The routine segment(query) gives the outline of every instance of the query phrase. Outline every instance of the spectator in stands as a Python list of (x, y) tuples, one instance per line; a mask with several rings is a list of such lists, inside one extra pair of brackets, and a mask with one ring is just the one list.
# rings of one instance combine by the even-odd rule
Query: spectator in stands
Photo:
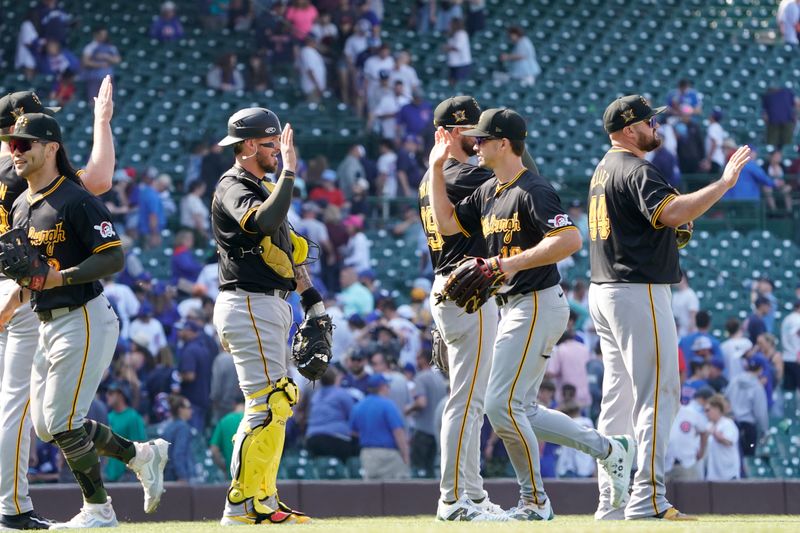
[(368, 104), (370, 109), (374, 108), (379, 100), (378, 93), (382, 80), (385, 80), (386, 87), (389, 87), (390, 76), (396, 65), (395, 59), (391, 54), (389, 44), (383, 43), (377, 47), (377, 53), (370, 56), (364, 61), (363, 72), (366, 85), (366, 95)]
[(272, 84), (270, 74), (267, 68), (264, 56), (259, 53), (254, 53), (249, 57), (245, 72), (245, 90), (253, 92), (263, 92), (270, 88)]
[[(147, 440), (147, 435), (144, 421), (141, 415), (134, 409), (130, 407), (131, 397), (130, 386), (125, 382), (114, 382), (106, 389), (106, 400), (109, 410), (109, 426), (113, 432), (132, 441), (143, 442)], [(114, 458), (109, 458), (104, 470), (105, 479), (111, 482), (122, 481), (127, 471), (126, 465)], [(126, 480), (133, 480), (133, 475), (128, 475)]]
[(194, 234), (189, 230), (181, 230), (176, 234), (171, 262), (171, 272), (173, 285), (186, 292), (190, 292), (203, 266), (198, 260), (194, 252), (194, 247), (195, 241)]
[(704, 138), (700, 126), (697, 121), (693, 121), (693, 109), (691, 105), (683, 104), (680, 108), (679, 121), (675, 123), (674, 127), (677, 138), (677, 154), (679, 163), (679, 167), (682, 174), (690, 174), (709, 170), (701, 168), (701, 163), (704, 158)]
[(337, 296), (337, 300), (346, 316), (357, 314), (365, 316), (373, 311), (374, 307), (374, 301), (372, 293), (357, 279), (357, 271), (354, 266), (345, 266), (340, 273), (340, 283), (341, 291)]
[(164, 398), (178, 391), (179, 389), (172, 350), (167, 346), (163, 346), (155, 355), (155, 364), (148, 374), (143, 384), (143, 388), (146, 394), (148, 403), (150, 409), (148, 414), (150, 423), (159, 422), (164, 419), (158, 411), (159, 407), (159, 398)]
[(406, 434), (401, 413), (392, 401), (386, 398), (389, 391), (389, 382), (382, 374), (374, 374), (367, 379), (368, 396), (356, 405), (351, 413), (350, 426), (352, 434), (360, 440), (360, 460), (364, 473), (364, 478), (368, 480), (387, 479), (408, 479), (409, 452)]
[(404, 197), (412, 197), (418, 194), (418, 188), (425, 170), (421, 160), (421, 153), (422, 145), (418, 138), (414, 135), (406, 135), (401, 146), (397, 152), (397, 158), (396, 169), (398, 182), (401, 190)]
[(415, 365), (422, 341), (421, 332), (414, 322), (416, 318), (412, 308), (407, 305), (402, 305), (398, 307), (396, 301), (392, 298), (385, 298), (380, 301), (376, 307), (388, 327), (397, 335), (400, 348), (398, 356), (398, 366), (404, 367), (410, 364)]
[(762, 166), (763, 169), (770, 178), (774, 180), (785, 180), (789, 171), (788, 166), (784, 164), (782, 151), (779, 149), (774, 149), (769, 153), (767, 161)]
[(45, 75), (50, 75), (55, 77), (59, 77), (65, 72), (69, 70), (75, 72), (79, 70), (80, 66), (80, 62), (76, 56), (69, 50), (62, 47), (61, 43), (55, 40), (48, 40), (45, 45), (44, 52), (40, 58), (38, 64), (38, 72)]
[(187, 398), (192, 404), (192, 415), (189, 420), (192, 426), (202, 434), (205, 428), (210, 402), (211, 375), (213, 364), (217, 351), (212, 349), (201, 334), (202, 327), (193, 321), (185, 320), (175, 325), (179, 338), (183, 343), (177, 353), (179, 363), (177, 369), (180, 374), (181, 384), (181, 394)]
[(484, 29), (486, 24), (486, 0), (464, 0), (467, 4), (466, 9), (466, 29), (470, 36)]
[(41, 42), (37, 27), (36, 16), (34, 10), (28, 10), (20, 26), (17, 41), (14, 68), (23, 70), (27, 80), (31, 80), (34, 77), (37, 66), (37, 58), (40, 53)]
[(382, 138), (394, 142), (397, 135), (397, 115), (401, 108), (411, 100), (404, 95), (402, 82), (396, 81), (393, 87), (390, 83), (389, 73), (381, 70), (379, 86), (374, 94), (375, 100), (369, 107), (367, 129), (376, 133)]
[[(777, 208), (774, 196), (774, 191), (781, 193), (785, 206), (791, 207), (791, 187), (782, 179), (772, 180), (753, 158), (743, 168), (736, 184), (725, 194), (724, 199), (731, 200), (746, 200), (759, 202), (763, 194), (768, 208), (774, 212)], [(757, 150), (751, 148), (752, 157), (756, 158)]]
[[(576, 314), (571, 311), (566, 330), (559, 340), (553, 351), (547, 367), (546, 378), (552, 381), (558, 392), (564, 384), (569, 384), (575, 387), (575, 402), (581, 410), (591, 405), (587, 367), (591, 357), (588, 347), (575, 338), (575, 326)], [(560, 397), (558, 403), (564, 403), (564, 398)]]
[(245, 400), (243, 395), (238, 388), (238, 381), (234, 389), (237, 393), (233, 408), (222, 417), (219, 420), (216, 424), (209, 442), (209, 446), (214, 463), (225, 473), (226, 479), (231, 479), (231, 465), (233, 449), (233, 439), (243, 418), (245, 405)]
[(767, 395), (764, 387), (759, 377), (763, 369), (762, 361), (751, 359), (746, 363), (745, 372), (733, 378), (724, 393), (731, 405), (732, 415), (736, 425), (739, 429), (739, 440), (741, 455), (746, 456), (753, 456), (755, 452), (755, 447), (758, 440), (767, 434), (769, 423), (768, 416)]
[(287, 21), (291, 24), (293, 37), (299, 41), (304, 40), (311, 30), (318, 16), (317, 8), (307, 0), (294, 0), (286, 10), (285, 17)]
[(400, 108), (397, 117), (398, 135), (403, 136), (412, 135), (423, 140), (422, 145), (422, 151), (426, 154), (429, 150), (433, 139), (432, 130), (432, 117), (433, 112), (432, 107), (429, 101), (425, 99), (421, 89), (412, 91), (412, 101)]
[(378, 339), (371, 347), (372, 352), (369, 358), (370, 366), (374, 374), (381, 374), (389, 382), (389, 389), (387, 396), (397, 407), (399, 412), (404, 414), (412, 401), (411, 390), (411, 382), (401, 369), (398, 363), (399, 341), (398, 336), (390, 327), (380, 325), (371, 332)]
[(210, 394), (211, 414), (211, 422), (215, 423), (228, 413), (233, 410), (241, 393), (238, 383), (236, 372), (232, 356), (229, 352), (219, 351), (212, 364)]
[(129, 332), (131, 341), (138, 344), (147, 351), (150, 356), (154, 355), (161, 349), (167, 345), (167, 341), (163, 326), (161, 322), (154, 318), (154, 310), (152, 305), (148, 301), (144, 301), (139, 305), (139, 310), (134, 319), (130, 324)]
[(745, 336), (743, 326), (737, 318), (731, 318), (726, 321), (725, 328), (729, 338), (721, 343), (721, 350), (723, 354), (725, 369), (725, 376), (730, 382), (736, 376), (744, 371), (744, 355), (753, 347), (753, 343)]
[[(357, 401), (367, 394), (367, 380), (370, 375), (367, 371), (367, 354), (364, 349), (354, 345), (345, 359), (345, 364), (346, 372), (339, 385), (344, 389), (354, 389), (349, 392)], [(354, 315), (348, 320), (350, 322), (359, 315)], [(356, 391), (359, 393), (354, 395), (352, 391)]]
[(781, 324), (781, 339), (784, 373), (783, 390), (787, 392), (797, 393), (800, 388), (800, 299), (794, 302), (792, 311), (784, 319)]
[[(690, 376), (681, 387), (681, 405), (687, 405), (698, 390), (705, 387), (710, 387), (707, 380), (711, 363), (705, 360), (694, 360), (690, 362)], [(696, 342), (695, 346), (699, 348), (708, 346), (707, 350), (710, 354), (710, 344), (707, 338), (703, 337), (699, 337)]]
[(113, 277), (108, 277), (103, 280), (103, 291), (114, 309), (120, 321), (120, 339), (127, 340), (131, 337), (129, 329), (131, 319), (137, 315), (140, 308), (140, 304), (131, 288), (123, 283), (117, 283)]
[(788, 87), (773, 86), (767, 89), (766, 93), (762, 95), (762, 106), (763, 118), (766, 124), (766, 143), (779, 149), (785, 145), (791, 145), (797, 118), (797, 107), (798, 103), (794, 92)]
[(159, 17), (154, 21), (150, 28), (150, 37), (154, 38), (163, 43), (172, 41), (182, 39), (184, 35), (184, 30), (180, 21), (176, 15), (177, 9), (175, 3), (171, 1), (162, 3)]
[(360, 178), (355, 184), (351, 193), (348, 204), (350, 214), (364, 217), (370, 214), (371, 209), (368, 196), (369, 194), (369, 182), (364, 178)]
[(667, 467), (666, 475), (668, 481), (699, 481), (703, 479), (703, 460), (708, 441), (709, 423), (705, 413), (706, 402), (714, 395), (714, 391), (709, 387), (702, 387), (694, 392), (692, 399), (685, 405), (681, 405), (675, 418), (670, 432), (666, 463)]
[(691, 80), (685, 79), (680, 79), (677, 87), (669, 92), (666, 99), (667, 111), (672, 114), (679, 115), (684, 115), (686, 114), (693, 115), (702, 113), (702, 95), (693, 88)]
[[(646, 155), (650, 156), (651, 163), (660, 171), (670, 185), (679, 189), (681, 188), (682, 178), (678, 159), (676, 154), (677, 146), (677, 142), (672, 126), (662, 122), (659, 130), (659, 134), (664, 140), (656, 150)], [(670, 132), (675, 144), (675, 150), (671, 150), (662, 132)]]
[(236, 54), (232, 53), (223, 53), (218, 58), (214, 65), (209, 71), (206, 77), (207, 84), (209, 88), (225, 92), (244, 90), (244, 79), (237, 67), (238, 59)]
[(390, 73), (390, 82), (392, 86), (399, 81), (402, 85), (402, 89), (404, 96), (410, 100), (414, 91), (421, 88), (421, 84), (416, 70), (411, 64), (411, 55), (406, 51), (400, 51), (395, 56), (394, 66)]
[(672, 310), (676, 321), (679, 338), (685, 336), (695, 331), (695, 319), (696, 315), (699, 310), (699, 300), (695, 291), (691, 288), (685, 271), (681, 271), (681, 281), (674, 288), (672, 296)]
[(604, 375), (604, 366), (602, 360), (602, 353), (599, 341), (594, 344), (593, 356), (586, 366), (589, 388), (592, 400), (590, 411), (590, 418), (596, 422), (599, 415), (602, 398), (602, 387)]
[(726, 162), (726, 158), (723, 149), (723, 145), (728, 135), (722, 126), (720, 122), (723, 117), (722, 111), (719, 107), (715, 107), (712, 111), (709, 117), (709, 124), (706, 133), (705, 148), (706, 160), (701, 164), (702, 168), (708, 168), (711, 174), (719, 174), (724, 167)]
[(161, 231), (166, 227), (166, 216), (164, 210), (164, 206), (158, 191), (153, 186), (153, 180), (151, 174), (143, 171), (140, 183), (137, 190), (138, 196), (138, 214), (137, 223), (138, 237), (144, 241), (143, 244), (150, 249), (161, 245)]
[(352, 437), (349, 422), (355, 402), (354, 398), (343, 388), (339, 384), (342, 375), (331, 365), (320, 379), (320, 387), (315, 389), (311, 397), (306, 432), (306, 447), (311, 455), (318, 456), (333, 456), (338, 458), (343, 462), (359, 453), (358, 444)]
[(360, 145), (351, 145), (342, 161), (340, 163), (336, 170), (336, 174), (339, 181), (339, 187), (346, 198), (350, 197), (356, 182), (360, 179), (365, 179), (366, 175), (364, 167), (361, 162), (361, 158), (364, 154), (364, 148)]
[(113, 66), (121, 62), (122, 58), (116, 46), (109, 43), (108, 29), (103, 25), (93, 28), (93, 40), (83, 50), (82, 56), (83, 78), (86, 84), (87, 100), (93, 103), (93, 98), (98, 95), (100, 85), (105, 77), (114, 75)]
[(335, 206), (340, 208), (345, 205), (345, 196), (342, 190), (337, 187), (337, 172), (331, 169), (324, 169), (321, 174), (321, 185), (313, 188), (309, 194), (309, 200), (313, 202), (319, 202)]
[(508, 28), (508, 35), (512, 45), (512, 49), (510, 53), (502, 53), (499, 57), (501, 62), (506, 63), (507, 72), (512, 80), (516, 80), (524, 87), (531, 87), (536, 83), (536, 79), (541, 73), (541, 68), (537, 60), (536, 54), (534, 46), (530, 40), (524, 33), (521, 27), (515, 25)]
[[(35, 10), (35, 18), (39, 23), (39, 34), (42, 39), (47, 40), (52, 39), (66, 45), (69, 28), (75, 21), (72, 15), (68, 13), (59, 6), (57, 0), (41, 0)], [(92, 96), (97, 95), (96, 91)]]
[(777, 339), (772, 333), (763, 333), (757, 338), (756, 346), (759, 354), (764, 359), (758, 359), (764, 361), (764, 369), (761, 376), (767, 395), (768, 407), (771, 409), (774, 403), (773, 391), (782, 383), (784, 375), (784, 366), (781, 352), (777, 348)]
[(342, 256), (344, 265), (354, 267), (358, 273), (371, 268), (370, 250), (371, 244), (369, 240), (363, 232), (364, 218), (360, 215), (350, 215), (342, 221), (347, 229), (350, 236)]
[(752, 282), (751, 287), (750, 300), (753, 304), (759, 297), (763, 297), (770, 301), (771, 307), (763, 319), (766, 329), (770, 333), (775, 331), (775, 316), (779, 306), (779, 303), (774, 293), (774, 284), (770, 278), (766, 276), (762, 276)]
[(326, 11), (320, 11), (318, 17), (313, 25), (310, 33), (315, 39), (321, 50), (331, 51), (330, 48), (338, 41), (339, 35), (339, 29), (333, 21), (330, 12)]
[(719, 341), (710, 333), (711, 323), (711, 316), (708, 311), (702, 310), (695, 315), (695, 332), (682, 337), (679, 342), (679, 346), (683, 352), (688, 361), (705, 359), (695, 352), (694, 345), (698, 338), (705, 338), (710, 342), (711, 352), (711, 359), (724, 362)]
[(387, 139), (382, 139), (379, 145), (379, 151), (380, 155), (377, 161), (378, 173), (375, 184), (376, 193), (383, 198), (388, 199), (396, 198), (398, 194), (397, 171), (397, 156), (392, 141)]
[(800, 0), (782, 0), (779, 5), (776, 18), (778, 24), (778, 28), (784, 43), (790, 45), (798, 45), (800, 42), (798, 39), (798, 31), (800, 31)]
[(210, 227), (210, 213), (207, 205), (203, 198), (207, 187), (205, 182), (201, 180), (196, 180), (188, 185), (187, 194), (180, 200), (180, 222), (182, 227), (194, 232), (194, 234), (202, 239), (208, 239)]
[(453, 18), (449, 23), (449, 28), (448, 39), (444, 49), (447, 55), (447, 65), (449, 69), (449, 81), (451, 86), (470, 77), (472, 62), (471, 46), (469, 36), (464, 27), (463, 20), (459, 18)]
[(740, 478), (741, 461), (739, 452), (741, 443), (741, 425), (737, 430), (737, 425), (729, 418), (725, 414), (727, 410), (727, 403), (724, 396), (717, 394), (708, 400), (705, 410), (710, 423), (709, 430), (708, 449), (705, 478), (709, 481), (727, 481)]
[(708, 377), (707, 381), (710, 387), (716, 392), (723, 392), (728, 385), (729, 381), (724, 375), (725, 367), (724, 362), (716, 360), (712, 360), (708, 370)]
[(231, 31), (241, 32), (250, 30), (254, 17), (254, 10), (251, 0), (229, 0), (227, 11), (228, 27)]
[(751, 343), (755, 344), (757, 339), (760, 334), (767, 332), (767, 328), (764, 318), (772, 309), (772, 304), (769, 299), (764, 296), (758, 296), (754, 303), (754, 311), (748, 318), (746, 324), (747, 333)]
[(64, 461), (63, 455), (58, 447), (53, 443), (45, 443), (36, 439), (32, 443), (34, 448), (29, 455), (28, 480), (32, 483), (54, 483), (59, 481), (60, 475), (59, 471), (63, 466)]
[(206, 184), (206, 193), (204, 197), (207, 205), (210, 205), (211, 200), (210, 193), (215, 190), (217, 181), (221, 175), (233, 165), (233, 160), (230, 154), (223, 151), (223, 147), (220, 146), (215, 142), (210, 143), (208, 151), (201, 160), (200, 177)]
[(297, 68), (299, 75), (300, 87), (308, 102), (319, 102), (322, 98), (327, 89), (327, 68), (323, 57), (317, 48), (317, 43), (313, 35), (308, 34), (303, 40), (303, 45), (300, 50), (297, 61)]
[(50, 94), (50, 99), (57, 101), (60, 106), (66, 106), (74, 97), (76, 90), (75, 82), (76, 76), (76, 72), (71, 69), (67, 69), (57, 77)]
[(424, 472), (424, 477), (433, 477), (437, 454), (437, 436), (435, 414), (436, 407), (447, 395), (447, 383), (439, 371), (434, 371), (430, 365), (430, 350), (421, 350), (416, 356), (416, 364), (417, 372), (414, 378), (414, 385), (413, 402), (406, 407), (405, 414), (413, 419), (413, 429), (411, 437), (410, 450), (411, 467), (418, 475)]
[(169, 397), (170, 418), (158, 429), (159, 436), (170, 442), (168, 457), (169, 457), (164, 473), (164, 480), (169, 481), (178, 481), (189, 482), (194, 476), (195, 463), (192, 451), (192, 442), (195, 432), (189, 422), (192, 417), (193, 405), (188, 399), (180, 395), (174, 394)]
[[(574, 448), (566, 446), (560, 446), (556, 452), (557, 457), (555, 471), (556, 477), (563, 478), (585, 478), (594, 476), (596, 471), (596, 460), (589, 455)], [(593, 422), (588, 418), (581, 415), (581, 407), (573, 401), (566, 401), (560, 405), (559, 410), (574, 420), (580, 425), (585, 427), (594, 428)]]

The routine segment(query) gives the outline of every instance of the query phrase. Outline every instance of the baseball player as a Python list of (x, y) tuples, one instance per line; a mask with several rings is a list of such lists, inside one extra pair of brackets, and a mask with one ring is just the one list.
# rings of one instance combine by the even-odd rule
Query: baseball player
[(577, 251), (581, 245), (580, 235), (561, 207), (559, 198), (549, 182), (525, 168), (522, 163), (527, 128), (523, 117), (510, 109), (490, 109), (481, 113), (476, 127), (460, 134), (469, 137), (474, 137), (480, 166), (493, 169), (495, 176), (454, 206), (448, 199), (443, 171), (454, 137), (440, 127), (430, 157), (431, 178), (429, 195), (437, 228), (442, 235), (469, 235), (481, 233), (486, 241), (489, 259), (471, 261), (477, 265), (488, 265), (487, 276), (508, 280), (498, 301), (500, 316), (484, 408), (495, 431), (503, 440), (517, 475), (522, 497), (518, 505), (505, 515), (512, 520), (549, 520), (553, 518), (552, 508), (541, 481), (536, 431), (543, 439), (576, 448), (595, 457), (616, 481), (615, 497), (622, 502), (633, 458), (632, 439), (625, 437), (608, 438), (592, 429), (581, 426), (565, 415), (537, 405), (535, 399), (554, 345), (566, 328), (569, 312), (567, 301), (558, 284), (560, 279), (555, 263)]
[[(228, 135), (218, 143), (222, 146), (232, 145), (236, 163), (219, 179), (212, 203), (212, 225), (219, 252), (220, 293), (215, 305), (213, 321), (225, 350), (232, 354), (240, 386), (246, 398), (245, 415), (236, 435), (231, 470), (232, 480), (227, 496), (221, 525), (308, 522), (310, 518), (279, 501), (276, 483), (285, 434), (285, 424), (299, 398), (299, 389), (287, 373), (287, 339), (292, 322), (292, 308), (286, 301), (291, 291), (298, 290), (307, 317), (326, 316), (321, 296), (313, 286), (303, 264), (308, 246), (292, 232), (286, 219), (293, 193), (296, 159), (292, 129), (289, 124), (282, 130), (278, 117), (270, 110), (256, 107), (243, 109), (232, 115), (228, 122)], [(276, 184), (263, 177), (277, 171), (280, 152), (283, 169)]]
[[(497, 324), (497, 308), (493, 299), (489, 301), (475, 314), (466, 314), (453, 302), (445, 300), (437, 303), (435, 294), (440, 292), (448, 276), (465, 257), (486, 257), (486, 243), (480, 235), (467, 237), (460, 233), (444, 237), (437, 231), (429, 199), (430, 172), (426, 172), (419, 187), (420, 216), (427, 239), (433, 267), (436, 275), (431, 293), (431, 309), (436, 326), (447, 346), (450, 392), (442, 417), (440, 498), (437, 513), (437, 519), (471, 521), (492, 519), (503, 510), (489, 500), (480, 475), (480, 460), (479, 439), (484, 413), (483, 406)], [(477, 123), (482, 111), (472, 96), (455, 96), (440, 103), (434, 111), (434, 126), (447, 128), (455, 139), (443, 169), (448, 198), (456, 204), (494, 175), (490, 170), (467, 163), (474, 152), (474, 140), (459, 135)], [(538, 174), (534, 162), (526, 152), (523, 163)]]
[[(705, 213), (736, 182), (742, 167), (750, 158), (749, 148), (741, 147), (730, 160), (721, 179), (694, 193), (679, 195), (653, 165), (644, 159), (645, 154), (661, 145), (654, 116), (666, 108), (652, 109), (643, 96), (631, 95), (616, 99), (606, 108), (603, 119), (612, 147), (598, 165), (591, 180), (588, 200), (591, 274), (589, 297), (590, 312), (600, 340), (605, 370), (602, 401), (598, 427), (601, 432), (635, 432), (638, 446), (637, 467), (632, 493), (623, 514), (625, 518), (655, 517), (670, 520), (688, 519), (666, 500), (664, 478), (667, 442), (680, 399), (677, 334), (671, 307), (670, 285), (681, 280), (676, 229)], [(622, 518), (611, 506), (608, 478), (599, 472), (600, 500), (595, 518)]]
[[(20, 306), (12, 315), (0, 314), (0, 375), (2, 379), (0, 386), (0, 497), (0, 526), (12, 529), (28, 529), (47, 528), (49, 523), (34, 512), (28, 489), (27, 473), (30, 444), (29, 392), (32, 361), (38, 342), (38, 321), (30, 306)], [(101, 194), (110, 188), (115, 158), (110, 122), (113, 111), (112, 81), (108, 77), (102, 85), (95, 104), (94, 145), (85, 171), (79, 174), (88, 190), (94, 194)], [(3, 143), (0, 149), (0, 234), (9, 230), (9, 214), (15, 199), (27, 189), (28, 182), (16, 173), (7, 144)], [(20, 114), (37, 112), (54, 113), (60, 108), (45, 108), (36, 94), (31, 91), (19, 91), (0, 98), (0, 133), (12, 133), (15, 120)], [(19, 289), (14, 280), (0, 277), (0, 302)]]

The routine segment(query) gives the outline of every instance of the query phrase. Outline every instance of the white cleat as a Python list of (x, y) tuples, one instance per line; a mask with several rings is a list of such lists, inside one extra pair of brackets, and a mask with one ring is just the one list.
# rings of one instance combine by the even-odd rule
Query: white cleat
[(135, 442), (136, 456), (129, 462), (128, 467), (134, 472), (141, 483), (144, 490), (144, 512), (153, 513), (159, 505), (161, 497), (164, 492), (164, 470), (168, 460), (168, 451), (170, 443), (161, 438), (152, 441), (143, 443)]
[(527, 503), (521, 500), (516, 507), (508, 510), (506, 514), (509, 520), (522, 521), (549, 521), (554, 519), (554, 515), (549, 498), (540, 506), (533, 503)]
[(607, 458), (602, 460), (598, 460), (599, 465), (603, 468), (609, 477), (612, 483), (611, 492), (611, 506), (615, 509), (621, 507), (627, 496), (630, 483), (630, 477), (631, 471), (635, 458), (635, 441), (632, 436), (625, 435), (608, 437), (612, 448), (611, 452)]
[(88, 528), (117, 527), (118, 525), (114, 510), (111, 504), (110, 496), (104, 504), (94, 504), (85, 502), (79, 513), (67, 522), (61, 523), (56, 523), (50, 526), (50, 529), (71, 529)]
[(478, 509), (486, 513), (497, 515), (505, 515), (505, 510), (501, 506), (490, 501), (489, 496), (484, 497), (479, 503), (473, 500), (471, 500), (472, 505)]
[(508, 521), (508, 518), (503, 514), (497, 514), (491, 513), (480, 508), (464, 495), (455, 502), (451, 504), (447, 504), (440, 500), (437, 507), (436, 519), (440, 521)]

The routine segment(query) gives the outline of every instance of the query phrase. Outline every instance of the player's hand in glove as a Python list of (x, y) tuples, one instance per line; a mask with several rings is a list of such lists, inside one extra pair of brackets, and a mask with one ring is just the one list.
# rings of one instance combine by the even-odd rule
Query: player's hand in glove
[(694, 223), (690, 222), (682, 225), (675, 229), (676, 233), (676, 238), (678, 250), (685, 247), (691, 239), (693, 234), (693, 224)]
[(431, 330), (432, 340), (431, 363), (443, 373), (446, 377), (449, 372), (448, 351), (444, 339), (439, 330), (435, 325)]
[(444, 297), (453, 301), (460, 307), (464, 308), (467, 313), (474, 313), (490, 298), (494, 296), (501, 288), (506, 278), (506, 274), (502, 270), (499, 257), (494, 257), (486, 259), (478, 257), (470, 257), (464, 259), (449, 276), (442, 291)]
[(332, 356), (332, 332), (333, 328), (332, 321), (329, 315), (324, 314), (317, 316), (307, 316), (299, 327), (293, 339), (292, 348), (292, 356), (300, 374), (310, 381), (315, 381), (321, 377), (327, 369)]
[(26, 231), (22, 228), (13, 228), (0, 236), (0, 270), (9, 278), (13, 279), (21, 286), (34, 291), (40, 291), (44, 289), (50, 269), (50, 265), (28, 239)]

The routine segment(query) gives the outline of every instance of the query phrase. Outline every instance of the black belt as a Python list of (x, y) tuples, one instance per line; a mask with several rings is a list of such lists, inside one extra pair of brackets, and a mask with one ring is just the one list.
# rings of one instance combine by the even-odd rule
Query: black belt
[(66, 315), (71, 312), (75, 310), (79, 309), (84, 306), (82, 304), (73, 306), (51, 309), (36, 312), (38, 317), (41, 322), (48, 322)]
[(505, 305), (508, 301), (510, 297), (509, 295), (504, 293), (505, 294), (499, 294), (495, 295), (495, 299), (497, 306), (501, 306)]
[(263, 294), (278, 297), (286, 301), (293, 291), (289, 290), (274, 289), (260, 290), (251, 290), (240, 287), (234, 285), (229, 287), (222, 288), (221, 290), (231, 290), (229, 291), (241, 290), (246, 292), (250, 292), (258, 294)]

